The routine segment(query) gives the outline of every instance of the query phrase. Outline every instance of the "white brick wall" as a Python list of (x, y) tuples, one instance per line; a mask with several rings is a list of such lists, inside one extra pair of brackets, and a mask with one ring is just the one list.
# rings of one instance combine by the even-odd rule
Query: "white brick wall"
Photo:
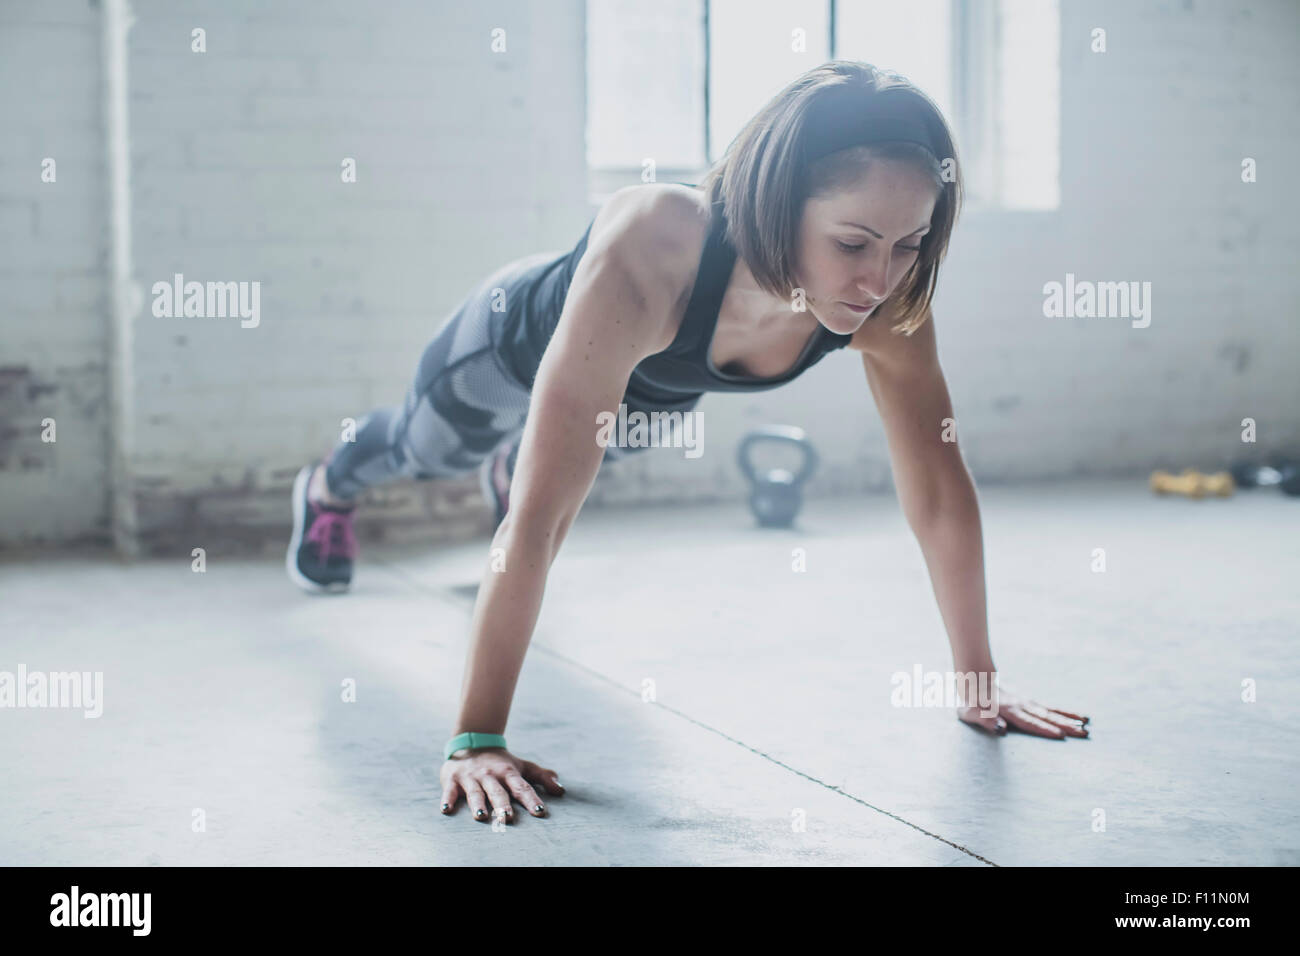
[[(100, 40), (98, 11), (82, 0), (36, 4), (0, 3), (0, 544), (43, 539), (69, 542), (107, 534), (107, 479), (104, 277), (106, 249), (103, 147), (100, 120)], [(52, 183), (41, 182), (42, 159), (55, 159), (57, 179)], [(41, 420), (54, 418), (57, 442), (41, 442)]]
[[(187, 16), (168, 3), (136, 3), (138, 21), (131, 38), (137, 273), (145, 287), (179, 272), (194, 280), (260, 280), (262, 325), (244, 330), (234, 321), (141, 318), (138, 328), (138, 472), (142, 482), (141, 526), (154, 537), (176, 529), (177, 511), (196, 511), (221, 488), (240, 487), (246, 498), (239, 522), (284, 524), (283, 488), (299, 465), (332, 446), (342, 418), (401, 401), (422, 349), (443, 317), (485, 273), (515, 255), (571, 244), (585, 225), (581, 2), (538, 6), (521, 1), (483, 5), (409, 3), (225, 5)], [(378, 498), (399, 519), (420, 507), (424, 488)], [(190, 53), (190, 31), (197, 25), (207, 29), (207, 54)], [(339, 181), (344, 156), (357, 161), (357, 183)], [(507, 53), (490, 51), (490, 30), (506, 29)]]
[[(421, 350), (443, 316), (484, 274), (515, 256), (572, 245), (586, 224), (582, 2), (188, 3), (136, 0), (130, 71), (136, 274), (147, 295), (137, 326), (137, 464), (144, 531), (169, 546), (214, 521), (247, 538), (285, 521), (283, 490), (296, 466), (330, 446), (341, 418), (401, 399)], [(1043, 214), (968, 211), (959, 226), (934, 311), (966, 456), (980, 481), (1142, 472), (1153, 466), (1216, 465), (1237, 451), (1240, 418), (1256, 417), (1265, 449), (1300, 443), (1299, 208), (1288, 164), (1297, 147), (1299, 5), (1292, 1), (1092, 0), (1062, 3), (1062, 210)], [(104, 534), (105, 526), (104, 215), (98, 6), (69, 1), (0, 7), (0, 467), (0, 543)], [(824, 465), (813, 491), (889, 487), (884, 438), (856, 355), (836, 353), (799, 381), (768, 394), (707, 396), (706, 459), (654, 451), (602, 474), (593, 501), (738, 494), (732, 451), (746, 426), (774, 420), (802, 424), (819, 444)], [(236, 320), (155, 319), (148, 310), (150, 285), (180, 272), (194, 280), (261, 280), (262, 326), (241, 330)], [(1131, 329), (1125, 320), (1043, 319), (1041, 287), (1072, 272), (1081, 279), (1152, 281), (1154, 314), (1150, 329)], [(377, 519), (473, 506), (472, 490), (394, 489), (375, 496)], [(47, 413), (59, 419), (58, 447), (41, 445), (35, 427)], [(39, 159), (59, 158), (59, 184), (39, 183)], [(1259, 160), (1259, 183), (1240, 183), (1241, 157)], [(1089, 30), (1107, 28), (1109, 52), (1089, 52)], [(489, 30), (507, 29), (508, 54), (490, 53)], [(338, 181), (343, 156), (357, 158), (358, 183)], [(189, 53), (192, 27), (207, 29), (207, 54)]]

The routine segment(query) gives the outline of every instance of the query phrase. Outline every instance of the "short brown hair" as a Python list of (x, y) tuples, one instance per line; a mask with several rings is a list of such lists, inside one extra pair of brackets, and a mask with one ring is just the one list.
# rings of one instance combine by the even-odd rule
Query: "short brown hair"
[[(910, 335), (925, 321), (964, 192), (955, 146), (943, 115), (931, 99), (903, 77), (858, 61), (833, 60), (805, 73), (779, 92), (748, 122), (700, 184), (713, 201), (721, 201), (727, 220), (727, 236), (762, 288), (775, 295), (790, 297), (796, 284), (792, 271), (799, 222), (806, 199), (833, 190), (849, 170), (859, 172), (873, 159), (888, 158), (918, 165), (929, 173), (940, 190), (927, 234), (921, 239), (919, 256), (881, 311), (901, 319), (893, 329)], [(839, 87), (861, 95), (864, 111), (886, 88), (893, 103), (898, 97), (928, 132), (933, 154), (917, 144), (892, 141), (851, 147), (810, 162), (804, 157), (808, 109), (829, 91)], [(950, 159), (953, 172), (950, 181), (939, 162)]]

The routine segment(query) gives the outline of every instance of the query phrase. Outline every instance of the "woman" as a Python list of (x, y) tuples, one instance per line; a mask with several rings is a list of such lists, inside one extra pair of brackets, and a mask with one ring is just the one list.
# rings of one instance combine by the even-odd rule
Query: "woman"
[[(631, 452), (596, 440), (598, 416), (616, 411), (690, 411), (706, 391), (754, 391), (784, 385), (839, 347), (861, 352), (871, 394), (883, 419), (901, 506), (923, 550), (952, 647), (956, 672), (996, 678), (987, 638), (981, 528), (975, 488), (954, 441), (942, 438), (953, 411), (937, 356), (930, 302), (962, 197), (951, 136), (935, 104), (902, 78), (860, 63), (833, 61), (809, 72), (785, 88), (748, 124), (698, 188), (669, 183), (623, 189), (608, 200), (571, 253), (529, 256), (485, 279), (443, 326), (425, 352), (403, 407), (374, 410), (322, 463), (303, 468), (293, 488), (295, 528), (287, 559), (291, 578), (313, 591), (347, 588), (356, 548), (350, 525), (353, 501), (363, 488), (402, 476), (433, 479), (480, 469), (499, 521), (492, 545), (510, 573), (485, 572), (475, 609), (458, 722), (441, 771), (444, 813), (453, 812), (461, 796), (479, 820), (512, 816), (512, 797), (538, 816), (546, 812), (532, 785), (562, 794), (555, 772), (511, 755), (501, 735), (542, 598), (547, 573), (604, 460)], [(962, 696), (958, 718), (997, 735), (1009, 727), (1047, 737), (1086, 736), (1088, 719), (995, 691)]]

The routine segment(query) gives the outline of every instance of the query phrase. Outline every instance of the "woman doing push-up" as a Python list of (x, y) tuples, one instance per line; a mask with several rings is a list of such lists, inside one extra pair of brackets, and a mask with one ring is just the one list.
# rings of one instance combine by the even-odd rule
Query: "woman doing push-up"
[(492, 545), (506, 555), (507, 574), (486, 566), (475, 606), (459, 713), (441, 771), (443, 813), (452, 813), (462, 797), (477, 819), (512, 818), (514, 800), (537, 816), (547, 812), (534, 787), (562, 794), (555, 772), (513, 755), (503, 739), (514, 691), (542, 602), (547, 574), (604, 461), (636, 452), (597, 440), (601, 422), (624, 405), (627, 412), (689, 412), (708, 391), (763, 391), (790, 382), (840, 347), (860, 353), (868, 388), (883, 421), (900, 505), (924, 555), (958, 674), (973, 677), (957, 717), (995, 735), (1010, 728), (1047, 737), (1086, 737), (1088, 718), (999, 691), (988, 637), (981, 523), (976, 489), (949, 427), (955, 416), (938, 356), (931, 300), (961, 202), (962, 181), (950, 132), (935, 104), (905, 79), (861, 63), (834, 60), (794, 80), (754, 116), (699, 185), (651, 184), (625, 188), (608, 199), (572, 251), (532, 256), (510, 263), (482, 281), (442, 325), (423, 353), (403, 405), (371, 411), (323, 461), (302, 468), (293, 490), (294, 530), (287, 556), (288, 575), (309, 591), (346, 590), (357, 555), (351, 515), (363, 489), (400, 478), (447, 479), (478, 469), (498, 521)]

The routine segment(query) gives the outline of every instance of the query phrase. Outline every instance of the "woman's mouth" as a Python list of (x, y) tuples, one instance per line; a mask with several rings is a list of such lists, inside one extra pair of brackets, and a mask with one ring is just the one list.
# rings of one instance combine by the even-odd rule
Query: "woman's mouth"
[(879, 304), (878, 302), (871, 305), (860, 305), (848, 302), (841, 302), (853, 312), (865, 315), (874, 309)]

